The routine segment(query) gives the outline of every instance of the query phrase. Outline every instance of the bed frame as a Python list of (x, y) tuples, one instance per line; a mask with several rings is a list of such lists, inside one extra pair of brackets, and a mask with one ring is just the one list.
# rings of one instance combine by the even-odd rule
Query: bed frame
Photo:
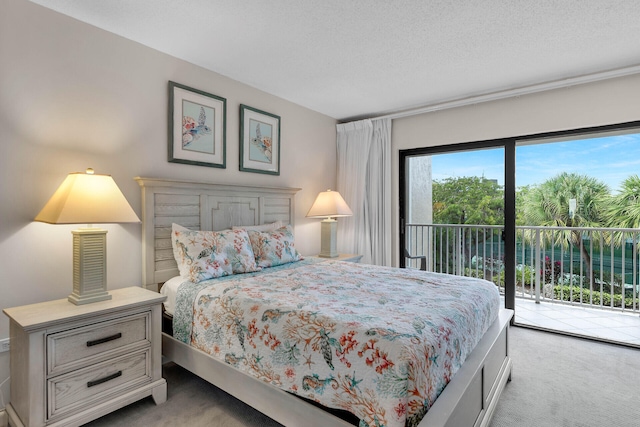
[[(172, 222), (194, 229), (219, 230), (236, 225), (257, 225), (279, 220), (294, 225), (296, 188), (278, 188), (229, 185), (136, 177), (142, 191), (143, 251), (143, 282), (147, 288), (157, 290), (158, 285), (179, 274), (173, 255), (170, 238)], [(509, 326), (513, 311), (504, 309), (422, 420), (418, 427), (481, 427), (488, 426), (503, 389), (511, 377), (512, 363), (508, 351)], [(302, 399), (250, 376), (229, 365), (183, 343), (164, 333), (162, 342), (165, 361), (172, 361), (197, 375), (285, 426), (353, 426), (340, 418)]]

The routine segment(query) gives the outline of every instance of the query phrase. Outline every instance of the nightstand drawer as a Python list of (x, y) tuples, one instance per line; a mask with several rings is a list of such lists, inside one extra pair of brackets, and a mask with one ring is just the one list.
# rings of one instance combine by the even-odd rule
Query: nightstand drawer
[(121, 394), (128, 389), (132, 389), (151, 382), (150, 365), (150, 349), (127, 355), (63, 375), (52, 378), (47, 381), (48, 393), (47, 417), (50, 420), (77, 410), (85, 409), (97, 401), (105, 401), (111, 396)]
[(144, 347), (150, 345), (149, 332), (150, 312), (144, 312), (134, 315), (94, 324), (51, 334), (47, 336), (47, 348), (48, 368), (47, 372), (49, 376), (55, 375), (70, 369), (82, 367), (89, 363), (112, 356), (124, 349), (130, 351), (135, 347)]

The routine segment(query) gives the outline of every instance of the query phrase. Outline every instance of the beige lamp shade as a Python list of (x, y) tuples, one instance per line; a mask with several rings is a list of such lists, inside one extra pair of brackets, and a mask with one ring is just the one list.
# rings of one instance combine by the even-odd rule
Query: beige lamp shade
[[(34, 220), (54, 224), (136, 223), (141, 222), (110, 175), (95, 175), (92, 169), (87, 169), (86, 173), (70, 173)], [(111, 295), (107, 292), (107, 262), (106, 237), (107, 231), (93, 226), (72, 231), (73, 237), (73, 292), (67, 299), (72, 303), (78, 305), (92, 303), (111, 299)]]
[(314, 203), (311, 207), (306, 216), (306, 217), (317, 218), (326, 218), (352, 216), (353, 214), (351, 210), (342, 197), (339, 192), (328, 190), (327, 191), (319, 193)]
[(111, 176), (107, 175), (94, 174), (92, 170), (88, 168), (87, 173), (70, 173), (34, 220), (54, 224), (87, 224), (110, 223), (136, 223), (140, 221)]
[(319, 193), (314, 203), (305, 217), (318, 218), (325, 218), (321, 224), (321, 250), (319, 254), (320, 257), (333, 258), (338, 256), (337, 247), (337, 221), (332, 218), (339, 217), (353, 216), (353, 213), (339, 193), (340, 192), (329, 190)]

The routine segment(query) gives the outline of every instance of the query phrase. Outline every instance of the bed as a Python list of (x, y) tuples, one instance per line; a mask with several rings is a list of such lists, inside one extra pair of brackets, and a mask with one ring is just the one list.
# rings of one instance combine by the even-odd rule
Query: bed
[[(469, 285), (473, 279), (455, 280), (448, 276), (310, 258), (256, 272), (203, 281), (185, 297), (177, 289), (186, 289), (183, 279), (174, 279), (178, 273), (171, 242), (172, 224), (179, 224), (193, 230), (223, 230), (235, 226), (248, 226), (277, 222), (294, 225), (296, 189), (238, 186), (144, 178), (136, 178), (142, 189), (144, 282), (150, 289), (165, 281), (164, 292), (171, 294), (168, 310), (178, 317), (170, 324), (178, 326), (171, 332), (163, 334), (163, 355), (286, 426), (347, 426), (360, 419), (360, 425), (486, 426), (511, 372), (511, 361), (508, 354), (508, 328), (512, 311), (495, 309), (496, 296), (487, 291), (487, 282), (474, 291)], [(436, 289), (456, 287), (459, 293), (471, 292), (471, 300), (482, 300), (481, 294), (487, 294), (493, 309), (480, 305), (442, 314), (443, 319), (462, 330), (462, 334), (448, 345), (432, 344), (430, 353), (407, 358), (412, 342), (427, 347), (428, 339), (421, 334), (423, 329), (437, 332), (441, 326), (430, 325), (431, 317), (420, 313), (427, 311), (436, 313), (436, 306), (429, 306), (431, 297), (417, 298), (419, 289), (428, 285)], [(220, 314), (207, 315), (202, 309), (203, 304), (246, 312), (250, 319), (226, 321), (226, 329), (232, 332), (220, 349), (211, 347), (221, 343), (211, 324), (225, 324)], [(440, 368), (447, 380), (415, 380), (406, 370), (416, 368), (420, 359)], [(394, 281), (403, 280), (404, 292), (383, 292), (382, 285), (375, 286), (375, 279), (392, 287)], [(355, 300), (369, 306), (370, 311), (351, 311)], [(259, 300), (277, 301), (277, 306), (258, 306)], [(396, 315), (405, 310), (411, 317), (404, 322)], [(286, 289), (297, 289), (305, 301), (293, 300), (295, 292)], [(415, 383), (429, 383), (422, 395)], [(464, 310), (470, 313), (467, 320), (455, 317)], [(336, 409), (348, 409), (359, 416), (345, 415)], [(297, 341), (280, 339), (287, 332), (287, 339), (299, 333)], [(196, 321), (184, 317), (184, 313), (196, 313)], [(379, 323), (370, 323), (363, 316), (376, 317)], [(342, 316), (346, 324), (343, 330), (336, 320)], [(317, 326), (315, 333), (307, 333), (311, 323)], [(374, 316), (376, 305), (386, 307)], [(364, 303), (364, 296), (378, 292)], [(274, 347), (276, 354), (270, 354), (267, 347)], [(241, 297), (250, 300), (240, 306)], [(351, 401), (345, 400), (344, 395), (353, 395)], [(481, 331), (473, 338), (473, 330)]]

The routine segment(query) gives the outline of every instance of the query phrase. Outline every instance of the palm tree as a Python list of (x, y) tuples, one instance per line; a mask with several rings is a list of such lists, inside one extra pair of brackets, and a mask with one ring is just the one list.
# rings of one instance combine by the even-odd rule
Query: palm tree
[[(603, 214), (604, 221), (607, 226), (613, 228), (640, 228), (640, 178), (636, 175), (631, 175), (622, 182), (620, 191), (618, 194), (611, 196), (606, 204)], [(616, 233), (615, 243), (619, 245), (624, 245), (624, 233)]]
[[(554, 226), (568, 228), (555, 233), (550, 233), (553, 239), (552, 244), (567, 246), (571, 244), (580, 248), (582, 257), (586, 266), (586, 273), (593, 283), (591, 267), (591, 258), (588, 250), (582, 243), (582, 232), (570, 228), (603, 226), (602, 200), (610, 193), (607, 185), (594, 178), (584, 175), (564, 172), (530, 189), (524, 198), (522, 210), (523, 218), (527, 225), (544, 226)], [(574, 213), (570, 216), (569, 207), (571, 198), (576, 201), (576, 208)], [(524, 237), (531, 240), (535, 233), (532, 229)]]

